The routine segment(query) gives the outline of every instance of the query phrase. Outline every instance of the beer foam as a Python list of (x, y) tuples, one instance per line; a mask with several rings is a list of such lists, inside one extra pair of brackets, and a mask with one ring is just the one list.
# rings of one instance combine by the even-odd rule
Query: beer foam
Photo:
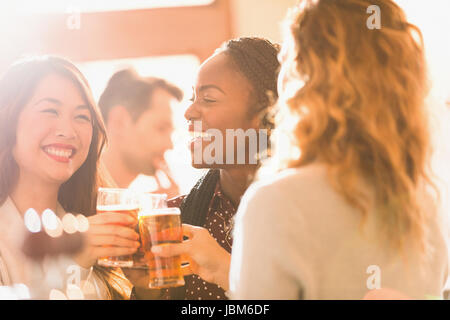
[(140, 208), (135, 204), (114, 204), (112, 205), (98, 205), (97, 207), (97, 211), (115, 211), (113, 212), (120, 211), (126, 211), (137, 210)]
[(180, 215), (180, 209), (175, 207), (171, 208), (161, 208), (149, 209), (141, 210), (139, 213), (139, 217), (154, 216), (159, 215), (157, 216), (164, 215)]

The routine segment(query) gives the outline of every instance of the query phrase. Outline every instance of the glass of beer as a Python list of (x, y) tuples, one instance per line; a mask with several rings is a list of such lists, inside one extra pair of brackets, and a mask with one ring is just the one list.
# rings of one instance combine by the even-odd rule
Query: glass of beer
[(149, 288), (163, 288), (181, 286), (185, 284), (181, 268), (181, 256), (177, 256), (168, 258), (159, 257), (152, 254), (151, 250), (152, 246), (181, 243), (183, 238), (180, 216), (180, 210), (177, 208), (161, 208), (155, 209), (144, 210), (140, 213), (139, 220), (139, 226), (144, 255), (148, 265), (149, 281)]
[[(144, 192), (139, 194), (139, 201), (140, 207), (139, 216), (146, 213), (150, 212), (154, 209), (158, 209), (167, 208), (167, 194), (157, 194), (148, 192)], [(145, 258), (145, 254), (141, 235), (141, 245), (138, 250), (133, 256), (133, 264), (132, 268), (139, 269), (148, 269), (147, 259)], [(136, 232), (141, 233), (138, 225)]]
[[(103, 214), (112, 212), (125, 213), (134, 216), (137, 220), (139, 209), (139, 199), (138, 195), (128, 189), (110, 188), (99, 188), (97, 199), (97, 214)], [(124, 256), (106, 257), (98, 259), (98, 264), (102, 266), (111, 267), (131, 267), (133, 264), (133, 255), (126, 255)]]

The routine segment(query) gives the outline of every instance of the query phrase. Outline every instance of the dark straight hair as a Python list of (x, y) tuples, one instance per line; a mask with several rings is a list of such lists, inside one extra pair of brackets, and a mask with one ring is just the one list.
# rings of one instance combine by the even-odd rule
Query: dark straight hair
[(88, 216), (95, 213), (95, 207), (97, 182), (97, 163), (106, 138), (103, 121), (87, 81), (75, 65), (63, 58), (52, 56), (42, 56), (22, 59), (13, 64), (3, 75), (0, 79), (0, 205), (4, 202), (15, 186), (17, 182), (19, 171), (17, 164), (13, 157), (12, 152), (16, 142), (16, 133), (19, 116), (27, 103), (32, 96), (37, 85), (44, 77), (50, 74), (56, 74), (69, 78), (79, 90), (92, 116), (93, 134), (89, 152), (87, 158), (81, 167), (60, 188), (58, 195), (59, 202), (66, 211), (78, 212)]
[[(93, 134), (89, 151), (86, 160), (82, 165), (60, 188), (58, 194), (58, 201), (67, 212), (80, 213), (86, 216), (90, 216), (96, 214), (96, 207), (97, 187), (103, 183), (102, 174), (98, 170), (99, 158), (106, 140), (106, 132), (102, 117), (94, 98), (88, 82), (76, 66), (64, 58), (52, 56), (40, 56), (22, 59), (13, 64), (0, 78), (0, 205), (4, 203), (16, 185), (19, 174), (19, 168), (11, 153), (16, 143), (16, 135), (18, 119), (25, 106), (33, 94), (36, 87), (43, 78), (51, 74), (56, 74), (69, 78), (79, 90), (82, 97), (89, 108), (92, 118)], [(125, 299), (131, 290), (127, 281), (117, 270), (94, 266), (94, 271), (105, 283), (108, 289), (110, 297), (114, 299)]]

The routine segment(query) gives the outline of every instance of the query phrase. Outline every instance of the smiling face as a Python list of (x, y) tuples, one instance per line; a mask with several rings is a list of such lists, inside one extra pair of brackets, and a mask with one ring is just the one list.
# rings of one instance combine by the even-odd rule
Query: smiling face
[(25, 179), (31, 179), (45, 183), (60, 184), (65, 182), (78, 170), (85, 161), (89, 152), (93, 131), (91, 111), (78, 89), (70, 79), (57, 74), (49, 74), (42, 79), (35, 88), (34, 93), (19, 116), (16, 134), (16, 143), (13, 149), (13, 156), (19, 168), (20, 176)]
[[(219, 129), (224, 139), (223, 148), (224, 159), (226, 156), (226, 129), (243, 129), (244, 131), (250, 128), (257, 128), (256, 117), (251, 117), (249, 112), (252, 88), (247, 79), (235, 69), (228, 55), (224, 53), (219, 53), (211, 57), (203, 63), (199, 70), (194, 89), (192, 103), (185, 113), (185, 117), (189, 122), (189, 131), (195, 136), (199, 136), (194, 131), (194, 121), (201, 121), (203, 133), (209, 129)], [(194, 146), (200, 142), (202, 146), (202, 153), (208, 145), (214, 142), (214, 139), (207, 140), (203, 137), (197, 137), (192, 140), (190, 144), (190, 148), (192, 155), (194, 152)], [(218, 167), (223, 165), (207, 165), (204, 163), (194, 163), (194, 154), (192, 157), (192, 165), (197, 168), (214, 167)]]

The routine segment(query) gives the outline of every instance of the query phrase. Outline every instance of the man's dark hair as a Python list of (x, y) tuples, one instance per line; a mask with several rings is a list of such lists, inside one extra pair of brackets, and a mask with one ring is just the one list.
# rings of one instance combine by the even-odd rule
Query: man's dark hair
[(107, 122), (109, 113), (112, 108), (119, 105), (123, 106), (127, 109), (135, 122), (140, 116), (144, 112), (148, 109), (148, 105), (154, 91), (159, 88), (164, 89), (179, 101), (184, 97), (181, 89), (161, 78), (149, 77), (144, 78), (138, 75), (136, 71), (132, 69), (125, 69), (117, 72), (110, 78), (106, 87), (99, 100), (98, 104), (105, 122)]

